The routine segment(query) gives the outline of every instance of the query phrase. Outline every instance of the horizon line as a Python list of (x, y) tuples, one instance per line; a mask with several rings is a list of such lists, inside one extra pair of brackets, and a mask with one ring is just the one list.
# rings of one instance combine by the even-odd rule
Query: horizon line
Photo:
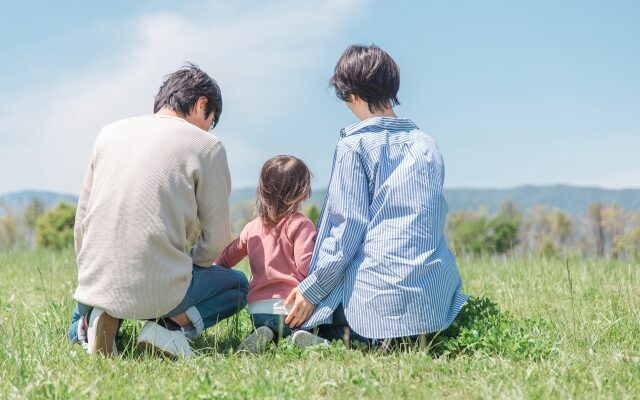
[[(561, 187), (579, 189), (590, 189), (612, 191), (617, 191), (640, 190), (640, 187), (635, 187), (631, 186), (625, 187), (608, 187), (604, 186), (580, 184), (562, 183), (552, 183), (548, 184), (520, 184), (512, 186), (499, 187), (495, 186), (445, 186), (443, 190), (481, 190), (504, 191), (521, 189), (526, 188), (557, 188)], [(26, 189), (1, 193), (0, 197), (15, 195), (32, 192), (37, 193), (45, 193), (66, 196), (79, 196), (79, 194), (46, 189), (39, 189), (30, 188)], [(246, 186), (234, 189), (230, 192), (249, 190), (255, 190), (255, 187)], [(319, 191), (327, 190), (328, 185), (314, 190)]]

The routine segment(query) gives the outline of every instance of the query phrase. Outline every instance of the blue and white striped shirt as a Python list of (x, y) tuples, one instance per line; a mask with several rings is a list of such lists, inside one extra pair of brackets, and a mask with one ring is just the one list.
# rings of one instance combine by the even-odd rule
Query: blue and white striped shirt
[(460, 291), (462, 284), (455, 260), (448, 247), (444, 234), (445, 219), (448, 208), (443, 194), (444, 166), (438, 145), (409, 119), (373, 117), (343, 129), (336, 149), (327, 197), (320, 217), (316, 244), (310, 264), (310, 275), (298, 286), (305, 298), (317, 305), (313, 315), (302, 326), (306, 329), (331, 322), (331, 314), (341, 302), (348, 322), (355, 332), (365, 337), (377, 339), (415, 335), (442, 330), (449, 326), (467, 299)]

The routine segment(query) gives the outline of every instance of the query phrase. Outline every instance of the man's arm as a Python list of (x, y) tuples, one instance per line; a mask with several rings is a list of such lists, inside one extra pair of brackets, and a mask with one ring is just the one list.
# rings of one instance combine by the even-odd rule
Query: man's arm
[(217, 143), (205, 157), (202, 163), (202, 167), (196, 183), (196, 198), (198, 214), (202, 229), (195, 246), (191, 250), (191, 255), (194, 264), (207, 268), (220, 253), (231, 238), (231, 233), (229, 207), (229, 196), (231, 189), (231, 180), (225, 150), (221, 143)]
[(79, 253), (82, 247), (84, 233), (82, 225), (83, 221), (86, 216), (87, 208), (91, 192), (93, 180), (93, 175), (94, 155), (92, 155), (91, 161), (85, 173), (83, 184), (79, 197), (77, 207), (74, 225), (74, 245), (76, 256)]

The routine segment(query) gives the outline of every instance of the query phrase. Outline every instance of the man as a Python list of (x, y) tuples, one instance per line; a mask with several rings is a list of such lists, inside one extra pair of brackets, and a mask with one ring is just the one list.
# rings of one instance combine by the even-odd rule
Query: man
[[(210, 265), (230, 239), (229, 197), (231, 185), (225, 150), (219, 138), (209, 133), (219, 120), (222, 109), (221, 92), (216, 82), (194, 64), (188, 64), (167, 77), (155, 99), (154, 114), (121, 120), (104, 127), (97, 139), (79, 200), (75, 224), (75, 245), (78, 269), (78, 285), (73, 298), (78, 302), (69, 334), (70, 340), (83, 343), (89, 353), (116, 354), (115, 336), (122, 319), (148, 319), (137, 340), (139, 345), (152, 348), (173, 356), (193, 356), (187, 337), (193, 337), (219, 321), (236, 313), (245, 306), (248, 283), (244, 273)], [(197, 242), (190, 252), (185, 251), (187, 238), (200, 221), (202, 229)]]

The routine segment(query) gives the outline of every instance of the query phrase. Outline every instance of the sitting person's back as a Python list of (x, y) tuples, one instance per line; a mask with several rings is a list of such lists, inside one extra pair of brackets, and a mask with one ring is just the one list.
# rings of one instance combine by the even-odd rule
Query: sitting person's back
[[(194, 356), (187, 338), (195, 337), (205, 329), (236, 313), (246, 305), (247, 279), (243, 273), (210, 266), (231, 236), (228, 201), (231, 185), (225, 150), (218, 138), (209, 133), (218, 123), (222, 109), (222, 96), (218, 83), (194, 64), (189, 64), (167, 76), (155, 97), (153, 115), (121, 120), (104, 127), (97, 139), (78, 202), (74, 231), (79, 283), (74, 295), (76, 303), (68, 333), (69, 341), (82, 345), (89, 353), (116, 355), (115, 337), (123, 319), (147, 319), (137, 338), (139, 346), (173, 356)], [(201, 234), (189, 254), (186, 248), (188, 238), (200, 222)]]
[[(174, 308), (182, 299), (190, 282), (193, 263), (206, 266), (218, 255), (230, 238), (228, 199), (230, 180), (224, 149), (220, 140), (181, 118), (161, 115), (150, 115), (122, 120), (104, 127), (96, 142), (87, 184), (83, 190), (90, 191), (78, 215), (79, 221), (76, 232), (76, 248), (78, 256), (79, 284), (75, 294), (75, 299), (101, 308), (117, 318), (149, 318), (164, 314)], [(196, 228), (199, 211), (208, 236), (207, 241), (199, 240), (191, 256), (185, 251), (186, 235)], [(207, 204), (198, 211), (197, 203)]]
[[(396, 117), (393, 106), (398, 104), (399, 70), (394, 60), (383, 50), (373, 46), (350, 46), (337, 62), (331, 82), (337, 95), (360, 121), (343, 129), (335, 152), (333, 170), (318, 230), (317, 242), (311, 262), (309, 275), (292, 293), (287, 301), (293, 303), (301, 313), (291, 312), (286, 323), (308, 329), (318, 326), (322, 335), (330, 339), (342, 337), (345, 326), (349, 327), (362, 339), (379, 339), (412, 336), (445, 329), (454, 319), (468, 297), (460, 292), (462, 284), (453, 255), (448, 248), (444, 234), (447, 206), (443, 196), (444, 166), (438, 146), (410, 120)], [(310, 319), (301, 316), (316, 308)]]

